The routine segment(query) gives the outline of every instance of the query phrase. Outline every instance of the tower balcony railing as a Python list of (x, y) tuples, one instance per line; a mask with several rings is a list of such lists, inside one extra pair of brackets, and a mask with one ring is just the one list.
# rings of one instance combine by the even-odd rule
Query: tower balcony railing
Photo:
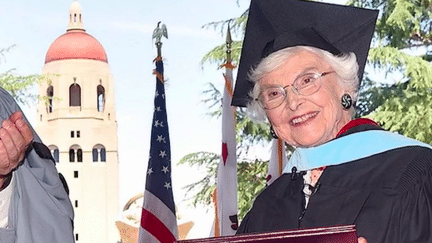
[(52, 121), (60, 119), (71, 119), (75, 118), (86, 119), (105, 120), (109, 120), (109, 113), (104, 112), (100, 112), (93, 108), (86, 109), (82, 107), (77, 106), (75, 107), (68, 107), (65, 109), (53, 109), (52, 112), (46, 114), (46, 118), (48, 121)]

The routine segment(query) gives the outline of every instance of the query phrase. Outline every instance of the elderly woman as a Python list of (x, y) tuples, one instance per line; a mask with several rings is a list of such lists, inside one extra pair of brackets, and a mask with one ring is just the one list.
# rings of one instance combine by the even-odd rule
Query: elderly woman
[[(291, 0), (252, 0), (246, 34), (233, 103), (237, 105), (246, 105), (246, 96), (253, 85), (252, 98), (248, 106), (256, 116), (265, 115), (271, 125), (272, 133), (296, 149), (290, 158), (283, 175), (259, 195), (238, 229), (238, 233), (273, 231), (277, 230), (355, 224), (358, 234), (370, 242), (432, 242), (432, 150), (429, 145), (383, 130), (370, 119), (352, 119), (357, 96), (377, 13), (373, 11), (329, 4)], [(338, 29), (335, 25), (343, 21), (344, 28)]]

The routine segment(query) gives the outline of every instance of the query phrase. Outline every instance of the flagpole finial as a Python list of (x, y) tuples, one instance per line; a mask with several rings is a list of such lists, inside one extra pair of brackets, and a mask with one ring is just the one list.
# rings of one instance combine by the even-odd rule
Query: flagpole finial
[(226, 46), (227, 50), (226, 48), (227, 59), (227, 63), (230, 63), (232, 61), (231, 52), (231, 46), (233, 41), (232, 40), (231, 36), (230, 25), (228, 24), (226, 40)]
[(164, 37), (168, 39), (168, 35), (166, 25), (164, 24), (163, 23), (160, 27), (161, 21), (159, 21), (156, 28), (153, 32), (152, 39), (155, 39), (155, 44), (157, 48), (158, 57), (162, 57), (161, 52), (162, 43), (161, 41), (162, 37)]

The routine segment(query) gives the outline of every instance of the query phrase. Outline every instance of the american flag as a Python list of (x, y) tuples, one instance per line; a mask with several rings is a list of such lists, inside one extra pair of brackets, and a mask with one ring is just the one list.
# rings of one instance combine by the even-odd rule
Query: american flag
[(154, 102), (154, 111), (151, 135), (151, 140), (150, 155), (148, 165), (143, 207), (142, 209), (141, 224), (139, 231), (139, 243), (153, 243), (155, 242), (170, 243), (175, 242), (178, 235), (174, 201), (172, 192), (171, 169), (171, 160), (169, 135), (167, 119), (163, 71), (163, 64), (162, 60), (159, 56), (156, 60), (156, 68), (155, 72), (156, 78), (156, 90)]

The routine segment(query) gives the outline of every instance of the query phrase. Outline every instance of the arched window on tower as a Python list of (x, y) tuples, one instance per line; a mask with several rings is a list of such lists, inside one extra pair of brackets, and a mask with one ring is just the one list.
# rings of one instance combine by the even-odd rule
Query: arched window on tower
[(83, 162), (83, 153), (82, 148), (78, 145), (74, 144), (76, 145), (72, 145), (69, 150), (69, 161), (71, 162), (75, 162), (75, 157), (77, 162)]
[(97, 148), (93, 148), (92, 153), (93, 162), (97, 162), (98, 160), (98, 149)]
[(77, 14), (75, 12), (74, 17), (74, 22), (77, 22)]
[(77, 162), (83, 162), (83, 153), (81, 148), (77, 150)]
[(103, 112), (104, 111), (105, 101), (105, 90), (103, 86), (102, 85), (98, 85), (97, 88), (97, 108), (99, 112)]
[(75, 162), (75, 151), (72, 147), (69, 151), (69, 161), (71, 162)]
[(106, 162), (106, 149), (105, 148), (101, 148), (100, 152), (101, 162)]
[(58, 163), (59, 163), (59, 150), (57, 146), (55, 145), (50, 145), (49, 147), (48, 145), (49, 151), (50, 149), (51, 154), (53, 157), (55, 162)]
[(54, 150), (53, 155), (55, 162), (59, 163), (59, 149), (58, 148)]
[(106, 151), (105, 147), (101, 144), (98, 144), (94, 146), (92, 152), (93, 162), (106, 162)]
[(81, 89), (79, 85), (75, 83), (71, 85), (69, 89), (70, 102), (70, 106), (81, 106)]
[(47, 105), (47, 111), (48, 113), (52, 113), (53, 111), (53, 98), (54, 92), (53, 87), (54, 86), (50, 85), (47, 90), (47, 96), (48, 100)]

